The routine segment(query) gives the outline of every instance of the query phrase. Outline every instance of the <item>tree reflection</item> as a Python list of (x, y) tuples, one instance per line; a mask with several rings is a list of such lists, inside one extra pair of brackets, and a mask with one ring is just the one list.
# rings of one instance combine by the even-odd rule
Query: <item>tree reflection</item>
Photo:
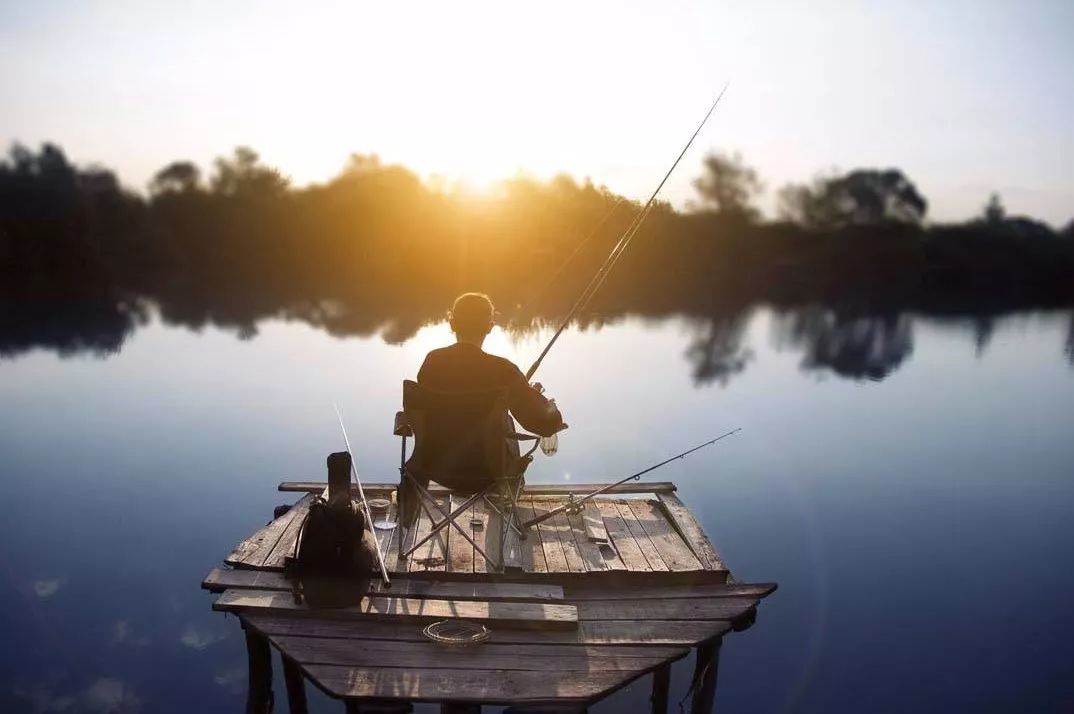
[(692, 375), (695, 385), (702, 385), (714, 382), (724, 385), (734, 376), (742, 372), (754, 355), (752, 350), (742, 346), (744, 332), (751, 315), (751, 311), (741, 310), (730, 314), (715, 316), (701, 321), (696, 335), (687, 348), (685, 355), (692, 368)]
[(829, 370), (842, 377), (859, 380), (864, 379), (881, 380), (898, 368), (913, 351), (913, 334), (911, 318), (904, 314), (856, 315), (815, 307), (794, 311), (776, 321), (777, 342), (803, 349), (802, 368), (808, 370)]

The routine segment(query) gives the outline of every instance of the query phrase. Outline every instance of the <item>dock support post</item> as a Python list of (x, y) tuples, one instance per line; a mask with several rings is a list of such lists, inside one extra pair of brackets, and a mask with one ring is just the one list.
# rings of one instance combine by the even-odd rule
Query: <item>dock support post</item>
[(665, 663), (653, 672), (653, 682), (651, 698), (651, 714), (666, 714), (668, 707), (671, 667), (670, 663)]
[(441, 714), (480, 714), (481, 709), (481, 705), (477, 704), (461, 702), (445, 702), (441, 704)]
[(271, 655), (267, 639), (244, 624), (244, 629), (248, 659), (248, 691), (246, 707), (246, 714), (271, 714), (273, 707)]
[(693, 677), (693, 695), (691, 703), (691, 714), (708, 714), (713, 711), (719, 660), (719, 653), (723, 638), (716, 638), (698, 646), (697, 650), (695, 670)]
[(290, 714), (307, 714), (308, 710), (305, 688), (304, 677), (298, 665), (288, 657), (281, 655), (283, 673), (286, 686)]

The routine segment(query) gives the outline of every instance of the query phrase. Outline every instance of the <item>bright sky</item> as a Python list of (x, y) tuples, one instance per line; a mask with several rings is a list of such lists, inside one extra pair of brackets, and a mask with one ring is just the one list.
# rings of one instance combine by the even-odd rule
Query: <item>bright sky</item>
[(465, 180), (478, 187), (521, 170), (542, 178), (563, 170), (638, 198), (650, 192), (725, 81), (732, 81), (725, 100), (663, 195), (681, 206), (689, 197), (704, 149), (740, 151), (773, 189), (830, 168), (902, 167), (930, 200), (933, 219), (962, 218), (978, 212), (991, 190), (1000, 191), (1008, 208), (1064, 225), (1074, 214), (1074, 1), (927, 0), (832, 2), (491, 2), (377, 3), (250, 2), (0, 2), (0, 142), (56, 140), (78, 162), (96, 161), (117, 170), (125, 183), (140, 189), (155, 171), (173, 159), (192, 159), (203, 165), (239, 144), (250, 145), (300, 184), (335, 175), (351, 152), (373, 153), (421, 173)]

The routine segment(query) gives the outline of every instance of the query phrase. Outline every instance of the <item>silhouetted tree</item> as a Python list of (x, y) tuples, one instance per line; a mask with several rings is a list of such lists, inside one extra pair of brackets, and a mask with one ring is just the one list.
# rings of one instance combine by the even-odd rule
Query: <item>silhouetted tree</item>
[(177, 161), (170, 164), (156, 173), (150, 183), (149, 188), (151, 194), (158, 194), (168, 192), (189, 192), (197, 189), (200, 185), (201, 175), (200, 169), (190, 161)]
[(700, 196), (702, 205), (713, 209), (721, 215), (751, 221), (759, 219), (760, 213), (752, 204), (753, 199), (764, 188), (755, 170), (745, 165), (738, 154), (731, 156), (714, 152), (708, 154), (703, 161), (703, 174), (692, 183)]
[(1002, 203), (998, 193), (992, 193), (982, 211), (982, 219), (985, 223), (994, 225), (1002, 223), (1006, 217), (1006, 211)]
[(859, 169), (843, 175), (816, 179), (812, 185), (790, 185), (783, 188), (779, 195), (781, 216), (811, 228), (828, 229), (851, 225), (874, 225), (886, 222), (920, 224), (927, 212), (927, 202), (909, 179), (896, 169), (879, 170)]
[(281, 195), (288, 189), (289, 181), (277, 170), (259, 163), (259, 154), (247, 147), (239, 147), (234, 150), (232, 158), (218, 158), (214, 163), (215, 170), (211, 180), (211, 191), (224, 196), (256, 196), (269, 197)]

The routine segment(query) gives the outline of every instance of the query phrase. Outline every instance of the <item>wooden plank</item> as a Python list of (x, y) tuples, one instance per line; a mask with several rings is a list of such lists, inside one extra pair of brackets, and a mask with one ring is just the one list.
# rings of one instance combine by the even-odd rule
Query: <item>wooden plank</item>
[(291, 522), (300, 512), (303, 514), (313, 496), (308, 494), (297, 502), (284, 514), (239, 543), (225, 559), (227, 563), (237, 567), (260, 567), (276, 545), (284, 531)]
[[(525, 539), (520, 538), (518, 542), (521, 558), (521, 564), (524, 572), (531, 572), (544, 573), (548, 571), (539, 531), (535, 526), (526, 530)], [(523, 521), (529, 520), (535, 517), (533, 509), (529, 501), (520, 499), (518, 504), (517, 511), (519, 519)]]
[(601, 513), (595, 502), (591, 500), (584, 503), (582, 515), (586, 533), (589, 540), (598, 543), (608, 543), (608, 534), (606, 530)]
[(384, 530), (374, 528), (384, 559), (385, 564), (390, 572), (396, 572), (399, 568), (398, 556), (402, 530), (398, 523), (398, 505), (393, 501), (383, 519), (397, 524), (395, 528)]
[(720, 571), (728, 570), (722, 558), (692, 513), (675, 493), (663, 493), (656, 496), (663, 507), (666, 515), (673, 527), (677, 529), (690, 549), (706, 569)]
[[(490, 628), (490, 638), (486, 646), (497, 644), (551, 644), (573, 646), (635, 645), (640, 647), (661, 646), (676, 646), (691, 647), (699, 642), (724, 635), (732, 628), (726, 620), (707, 620), (698, 622), (678, 621), (579, 621), (577, 630), (540, 630), (500, 627)], [(413, 625), (394, 621), (347, 620), (262, 614), (248, 611), (242, 615), (244, 622), (268, 636), (287, 635), (330, 637), (357, 640), (375, 640), (367, 646), (379, 646), (383, 643), (400, 642), (426, 642), (421, 629)]]
[[(509, 528), (505, 538), (502, 543), (502, 555), (504, 572), (511, 572), (524, 571), (526, 567), (526, 561), (519, 533), (515, 528)], [(521, 511), (516, 510), (512, 521), (517, 527), (524, 520)], [(505, 517), (510, 516), (510, 511), (505, 511)], [(505, 524), (500, 524), (505, 528)], [(530, 563), (532, 568), (532, 559)]]
[(618, 561), (622, 563), (626, 570), (637, 572), (648, 572), (652, 570), (634, 537), (630, 532), (615, 503), (604, 499), (594, 499), (593, 503), (600, 513), (609, 537), (609, 546), (616, 552)]
[(650, 500), (632, 500), (628, 502), (638, 520), (669, 569), (673, 571), (691, 571), (704, 569), (701, 563), (678, 534), (667, 521), (661, 508)]
[(589, 538), (587, 528), (584, 522), (583, 514), (568, 514), (566, 519), (574, 538), (576, 548), (584, 564), (585, 572), (602, 572), (609, 569), (599, 546)]
[[(527, 483), (523, 490), (522, 496), (538, 496), (545, 495), (552, 496), (583, 495), (602, 488), (608, 484), (581, 483), (575, 484), (539, 484)], [(610, 488), (606, 493), (610, 495), (621, 494), (653, 494), (676, 492), (676, 486), (670, 482), (655, 482), (633, 481)], [(321, 493), (328, 485), (323, 481), (284, 481), (279, 484), (278, 490), (284, 492), (298, 492)], [(367, 496), (388, 497), (397, 487), (398, 483), (364, 483), (363, 488)], [(449, 490), (439, 485), (431, 485), (428, 491), (435, 495), (447, 495)], [(352, 492), (357, 496), (356, 486), (352, 486)]]
[(744, 583), (724, 584), (715, 583), (709, 584), (700, 584), (637, 586), (600, 586), (585, 584), (569, 585), (564, 588), (565, 597), (568, 601), (591, 600), (627, 600), (708, 598), (741, 597), (764, 598), (777, 588), (776, 583), (748, 584)]
[(501, 520), (495, 513), (491, 513), (487, 503), (482, 498), (473, 505), (471, 516), (474, 522), (480, 521), (483, 526), (471, 528), (471, 532), (475, 542), (479, 545), (492, 560), (491, 564), (478, 553), (474, 551), (474, 573), (498, 572), (501, 555), (501, 545), (500, 541), (501, 527)]
[(559, 513), (547, 523), (552, 524), (553, 529), (560, 542), (567, 566), (572, 573), (583, 573), (587, 572), (586, 564), (582, 557), (574, 537), (573, 530), (565, 513)]
[[(260, 567), (270, 569), (283, 570), (287, 558), (294, 556), (296, 544), (309, 510), (307, 503), (303, 502), (301, 506), (297, 505), (291, 510), (298, 509), (272, 549), (266, 556)], [(246, 562), (252, 567), (258, 567), (252, 559)]]
[[(371, 593), (388, 596), (430, 599), (505, 601), (555, 601), (564, 599), (563, 587), (554, 584), (456, 581), (449, 582), (420, 580), (395, 579), (390, 589), (386, 590), (378, 579), (370, 585)], [(269, 571), (228, 569), (218, 567), (207, 573), (201, 587), (214, 592), (221, 592), (228, 589), (286, 590), (292, 589), (292, 583), (283, 572)]]
[(709, 620), (731, 620), (739, 617), (758, 603), (754, 598), (727, 597), (729, 598), (654, 600), (582, 600), (577, 602), (579, 618), (585, 620), (684, 620), (688, 621)]
[[(463, 651), (451, 650), (432, 642), (386, 643), (373, 643), (368, 647), (357, 647), (352, 639), (283, 636), (273, 638), (274, 644), (291, 658), (303, 665), (318, 664), (344, 665), (354, 667), (404, 667), (408, 668), (516, 671), (568, 672), (573, 671), (634, 671), (654, 667), (668, 660), (681, 658), (689, 651), (683, 648), (603, 647), (583, 647), (524, 645), (484, 645)], [(619, 654), (620, 649), (630, 650), (628, 655)]]
[(665, 572), (670, 570), (641, 524), (638, 521), (637, 517), (627, 501), (615, 501), (614, 503), (628, 530), (634, 538), (650, 569), (655, 572)]
[[(448, 567), (451, 572), (470, 573), (474, 572), (475, 558), (475, 552), (471, 543), (457, 533), (453, 533), (449, 538), (448, 555)], [(466, 497), (452, 494), (450, 498), (450, 511), (453, 512), (462, 505)], [(473, 512), (472, 506), (463, 514), (459, 516), (458, 522), (470, 531), (469, 521)]]
[[(552, 520), (548, 520), (531, 529), (539, 534), (546, 566), (546, 572), (553, 573), (569, 572), (566, 558), (555, 527)], [(530, 504), (535, 518), (547, 513), (547, 509), (537, 504), (538, 503), (531, 500)]]
[(335, 665), (311, 665), (304, 668), (308, 675), (337, 697), (363, 697), (398, 698), (419, 701), (486, 703), (531, 703), (551, 701), (587, 701), (620, 687), (636, 677), (634, 673), (612, 672), (571, 672), (557, 678), (542, 672), (503, 672), (492, 670), (386, 668), (357, 668)]
[[(448, 525), (416, 550), (410, 558), (409, 572), (441, 572), (446, 570), (448, 554), (448, 550), (452, 527)], [(429, 515), (423, 511), (418, 521), (415, 536), (415, 542), (419, 542), (432, 531), (432, 521)], [(446, 508), (449, 504), (449, 497), (442, 496), (435, 499), (440, 508)], [(429, 505), (433, 516), (439, 521), (444, 517)]]
[(217, 611), (270, 614), (293, 614), (318, 615), (322, 617), (376, 619), (419, 623), (446, 618), (463, 618), (507, 627), (531, 627), (573, 629), (577, 628), (577, 609), (573, 605), (553, 603), (466, 601), (462, 600), (430, 600), (374, 596), (364, 598), (359, 605), (329, 610), (312, 610), (304, 603), (296, 603), (294, 597), (286, 591), (229, 590), (219, 596), (212, 608)]

